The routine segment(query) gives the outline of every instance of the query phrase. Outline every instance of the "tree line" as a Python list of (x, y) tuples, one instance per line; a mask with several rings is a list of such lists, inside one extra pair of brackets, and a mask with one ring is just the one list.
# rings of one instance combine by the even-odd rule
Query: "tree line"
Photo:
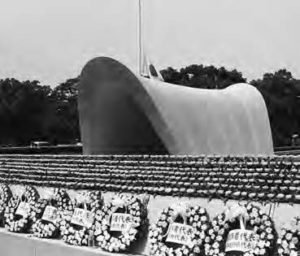
[(67, 143), (67, 144), (76, 142), (80, 137), (79, 132), (77, 102), (77, 86), (78, 78), (70, 79), (59, 85), (53, 89), (49, 86), (43, 86), (37, 81), (25, 81), (21, 82), (16, 79), (8, 79), (0, 80), (0, 146), (24, 146), (28, 145), (33, 141), (47, 141), (54, 144), (60, 143), (62, 144)]
[[(65, 144), (74, 143), (80, 140), (79, 124), (77, 107), (78, 87), (79, 77), (70, 79), (53, 88), (49, 86), (42, 85), (37, 81), (20, 81), (14, 78), (0, 79), (0, 145), (5, 146), (24, 146), (29, 145), (31, 141), (48, 141), (53, 144)], [(274, 144), (274, 146), (290, 146), (293, 134), (300, 134), (300, 80), (295, 79), (290, 72), (284, 69), (271, 73), (264, 74), (262, 78), (250, 81), (243, 77), (242, 73), (236, 70), (228, 70), (223, 67), (218, 68), (213, 66), (191, 65), (177, 70), (170, 67), (161, 71), (164, 81), (176, 84), (195, 88), (216, 89), (223, 89), (234, 83), (247, 82), (256, 87), (261, 93), (265, 100), (269, 114)]]

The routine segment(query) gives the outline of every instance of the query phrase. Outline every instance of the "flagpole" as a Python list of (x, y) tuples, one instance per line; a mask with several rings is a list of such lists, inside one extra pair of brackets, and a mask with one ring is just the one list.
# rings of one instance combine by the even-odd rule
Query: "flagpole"
[(141, 0), (138, 0), (139, 7), (138, 10), (138, 36), (139, 44), (138, 42), (139, 52), (139, 65), (138, 63), (139, 67), (139, 73), (141, 76), (142, 70), (142, 13), (141, 13), (142, 11)]

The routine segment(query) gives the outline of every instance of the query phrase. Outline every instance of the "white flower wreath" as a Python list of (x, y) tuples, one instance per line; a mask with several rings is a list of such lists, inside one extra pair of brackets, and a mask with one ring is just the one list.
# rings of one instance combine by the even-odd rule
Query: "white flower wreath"
[(0, 226), (4, 226), (4, 212), (9, 200), (11, 199), (12, 193), (9, 186), (5, 184), (1, 184), (0, 187)]
[[(96, 244), (100, 246), (104, 250), (112, 252), (129, 251), (131, 246), (142, 236), (144, 235), (148, 225), (146, 205), (138, 198), (133, 196), (125, 195), (121, 195), (113, 198), (111, 202), (107, 204), (100, 210), (96, 211), (96, 221), (95, 234)], [(129, 218), (125, 229), (117, 231), (113, 231), (111, 228), (112, 218), (114, 213), (123, 213), (128, 214)]]
[[(150, 255), (178, 256), (181, 255), (204, 255), (204, 240), (206, 236), (207, 231), (210, 226), (209, 217), (207, 213), (206, 209), (199, 206), (190, 206), (187, 204), (177, 204), (163, 210), (156, 224), (152, 226), (149, 234), (150, 242)], [(189, 233), (189, 243), (182, 244), (176, 243), (172, 243), (168, 242), (168, 235), (170, 228), (172, 224), (178, 222), (179, 220), (183, 221), (185, 225), (191, 226), (194, 231)]]
[[(95, 215), (96, 211), (102, 207), (103, 203), (102, 195), (99, 191), (89, 192), (83, 195), (83, 198), (76, 202), (73, 209), (75, 213), (76, 208), (83, 208), (85, 213), (91, 215), (85, 217), (89, 219), (89, 223), (83, 223), (79, 225), (79, 223), (73, 223), (73, 217), (69, 218), (65, 218), (61, 223), (61, 231), (62, 237), (65, 242), (69, 244), (83, 246), (87, 246), (89, 243), (93, 244), (93, 235), (95, 228)], [(80, 219), (81, 222), (84, 219)]]
[[(277, 234), (271, 217), (265, 214), (258, 206), (251, 204), (244, 206), (235, 206), (223, 213), (218, 215), (213, 219), (211, 227), (208, 232), (208, 235), (205, 239), (205, 254), (208, 256), (225, 256), (225, 248), (228, 235), (231, 230), (240, 229), (240, 228), (254, 231), (253, 237), (256, 242), (255, 248), (244, 253), (244, 256), (270, 255), (274, 255)], [(242, 207), (242, 210), (238, 209)]]
[[(5, 220), (5, 228), (12, 232), (29, 232), (32, 224), (36, 220), (37, 212), (36, 213), (37, 208), (36, 204), (39, 198), (38, 192), (35, 188), (30, 186), (26, 186), (24, 192), (21, 197), (15, 196), (11, 197), (5, 210), (4, 216)], [(27, 211), (22, 214), (18, 214), (18, 209), (21, 203), (27, 204)]]
[[(60, 223), (62, 220), (62, 214), (64, 210), (72, 210), (72, 204), (69, 196), (64, 189), (55, 189), (53, 195), (51, 192), (45, 201), (45, 205), (42, 211), (42, 215), (33, 225), (32, 229), (35, 236), (41, 238), (57, 238), (60, 233)], [(43, 218), (44, 212), (47, 207), (53, 207), (54, 211), (53, 215), (51, 220)]]
[(277, 241), (278, 251), (278, 255), (281, 256), (295, 256), (299, 255), (300, 249), (300, 227), (298, 223), (298, 220), (296, 220), (296, 224), (291, 227), (287, 228), (287, 227), (282, 228), (280, 235), (280, 236)]

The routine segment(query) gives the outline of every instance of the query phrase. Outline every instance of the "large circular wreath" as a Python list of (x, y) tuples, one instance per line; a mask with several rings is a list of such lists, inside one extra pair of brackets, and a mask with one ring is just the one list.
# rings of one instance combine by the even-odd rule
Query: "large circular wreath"
[[(150, 255), (162, 255), (166, 256), (171, 255), (177, 256), (178, 255), (204, 255), (204, 240), (206, 236), (207, 231), (210, 226), (209, 217), (205, 208), (198, 206), (178, 205), (174, 205), (163, 210), (156, 224), (152, 226), (149, 234), (150, 242)], [(191, 242), (190, 244), (184, 244), (172, 243), (167, 241), (170, 225), (174, 223), (183, 223), (193, 227), (194, 231), (189, 234)]]
[(287, 228), (283, 228), (281, 231), (280, 237), (277, 241), (278, 251), (278, 255), (281, 256), (297, 256), (300, 251), (300, 230), (296, 228), (291, 229)]
[(57, 217), (55, 221), (54, 222), (46, 220), (42, 218), (38, 219), (33, 225), (33, 232), (35, 236), (42, 238), (55, 238), (59, 236), (60, 232), (60, 223), (62, 220), (62, 213), (65, 209), (66, 210), (71, 212), (73, 208), (70, 198), (66, 191), (63, 189), (55, 189), (53, 195), (49, 199), (45, 200), (46, 202), (42, 212), (44, 215), (44, 211), (48, 205), (56, 208), (57, 210)]
[[(74, 245), (85, 246), (89, 245), (89, 243), (93, 243), (93, 235), (95, 228), (94, 224), (95, 220), (91, 223), (91, 226), (83, 226), (76, 224), (72, 223), (72, 217), (68, 216), (61, 223), (60, 227), (63, 240), (67, 243)], [(98, 191), (90, 192), (84, 196), (86, 197), (84, 201), (75, 203), (73, 210), (80, 208), (84, 209), (88, 211), (92, 214), (92, 218), (94, 218), (96, 211), (102, 207), (103, 203), (102, 194)]]
[[(105, 205), (104, 205), (102, 209), (97, 211), (96, 214), (95, 233), (96, 244), (100, 246), (104, 250), (112, 252), (130, 251), (132, 247), (135, 243), (137, 241), (145, 235), (148, 227), (148, 223), (146, 205), (142, 200), (136, 197), (128, 195), (120, 195), (113, 198), (111, 202)], [(111, 231), (111, 221), (113, 213), (123, 213), (131, 215), (132, 222), (126, 231)]]
[[(5, 210), (4, 216), (5, 220), (5, 228), (12, 232), (29, 232), (32, 224), (37, 218), (39, 208), (39, 204), (37, 204), (39, 198), (39, 194), (35, 188), (30, 186), (26, 186), (24, 192), (21, 197), (15, 196), (11, 197)], [(30, 209), (28, 214), (23, 216), (24, 215), (15, 214), (21, 202), (25, 202), (29, 204)]]
[[(258, 206), (251, 204), (247, 204), (244, 209), (246, 210), (247, 218), (245, 218), (245, 229), (254, 231), (254, 237), (257, 241), (255, 248), (253, 250), (244, 253), (244, 256), (255, 256), (260, 255), (269, 256), (274, 255), (277, 236), (275, 229), (274, 224), (271, 218), (266, 214)], [(235, 255), (234, 252), (225, 253), (225, 246), (227, 239), (228, 235), (231, 230), (240, 229), (240, 222), (238, 216), (231, 216), (230, 211), (225, 212), (217, 216), (213, 219), (211, 228), (208, 231), (208, 235), (205, 239), (205, 254), (208, 256), (214, 256)]]
[(4, 214), (6, 206), (12, 195), (12, 193), (8, 185), (4, 184), (0, 184), (0, 226), (4, 226)]

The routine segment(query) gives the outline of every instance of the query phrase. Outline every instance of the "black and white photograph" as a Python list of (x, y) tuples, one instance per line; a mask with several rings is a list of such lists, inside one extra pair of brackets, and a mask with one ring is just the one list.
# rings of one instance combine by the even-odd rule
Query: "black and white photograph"
[(0, 0), (0, 256), (300, 256), (300, 0), (8, 0)]

